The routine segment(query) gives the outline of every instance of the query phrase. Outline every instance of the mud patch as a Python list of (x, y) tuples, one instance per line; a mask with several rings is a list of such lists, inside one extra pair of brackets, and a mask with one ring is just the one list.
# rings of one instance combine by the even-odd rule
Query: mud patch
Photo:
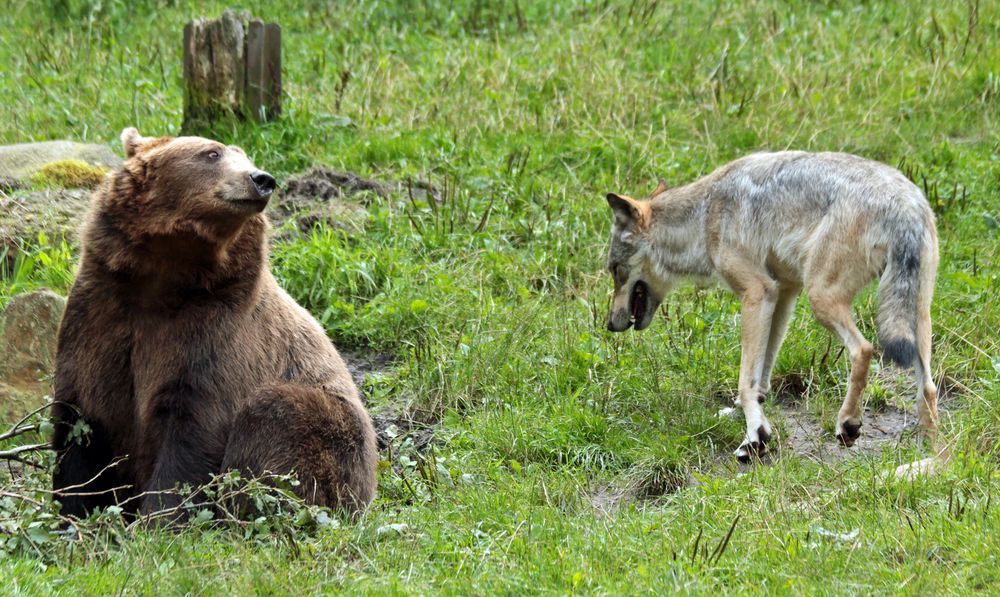
[(805, 407), (795, 403), (785, 403), (770, 413), (772, 424), (777, 423), (778, 455), (790, 453), (814, 462), (837, 462), (861, 456), (880, 454), (884, 446), (897, 446), (904, 436), (904, 432), (913, 427), (916, 421), (915, 415), (890, 406), (874, 411), (870, 408), (865, 408), (860, 436), (851, 448), (842, 447), (832, 434), (824, 429), (816, 416)]
[(394, 444), (398, 445), (409, 439), (414, 449), (421, 452), (428, 449), (434, 439), (439, 424), (419, 419), (403, 409), (385, 409), (378, 414), (371, 417), (376, 431), (379, 451), (384, 451)]
[[(797, 373), (775, 378), (770, 398), (764, 405), (765, 413), (771, 422), (776, 436), (769, 446), (770, 450), (763, 460), (765, 466), (784, 456), (795, 456), (816, 463), (837, 463), (859, 458), (880, 456), (884, 449), (894, 449), (911, 438), (916, 430), (917, 419), (913, 399), (915, 391), (911, 373), (884, 367), (873, 372), (869, 380), (879, 386), (882, 399), (870, 398), (864, 409), (861, 435), (851, 448), (841, 446), (832, 432), (839, 404), (820, 417), (810, 403), (810, 382)], [(626, 474), (618, 481), (584, 489), (580, 495), (599, 517), (609, 516), (631, 503), (641, 506), (685, 488), (702, 486), (702, 480), (719, 476), (734, 477), (759, 464), (740, 465), (730, 452), (720, 449), (703, 460), (690, 464), (686, 478), (674, 478), (672, 485), (637, 483)], [(949, 378), (939, 380), (939, 412), (942, 418), (947, 417), (962, 395), (963, 384)], [(718, 391), (714, 395), (730, 416), (742, 420), (742, 411), (732, 408), (734, 396), (731, 391)]]
[[(892, 397), (889, 402), (881, 402), (866, 394), (867, 402), (863, 410), (863, 422), (860, 436), (851, 448), (842, 447), (832, 433), (837, 411), (834, 407), (825, 416), (829, 421), (821, 420), (809, 407), (809, 383), (799, 374), (789, 374), (775, 380), (774, 388), (775, 401), (764, 408), (777, 433), (777, 456), (790, 453), (814, 462), (832, 463), (865, 456), (878, 456), (886, 447), (896, 448), (917, 430), (916, 406), (913, 399), (915, 389), (910, 373), (891, 368), (882, 368), (871, 374), (870, 385), (877, 384), (882, 387), (882, 394)], [(942, 383), (939, 392), (939, 412), (943, 415), (949, 410), (955, 388), (953, 384)]]
[[(416, 450), (422, 451), (428, 448), (434, 438), (437, 422), (420, 416), (406, 407), (405, 403), (380, 408), (378, 413), (371, 416), (376, 433), (379, 451), (385, 451), (393, 444), (398, 444), (409, 439)], [(358, 389), (363, 402), (368, 406), (370, 397), (366, 394), (365, 377), (370, 374), (377, 375), (390, 372), (395, 364), (393, 357), (387, 354), (339, 350)]]
[(364, 381), (367, 374), (380, 374), (390, 371), (394, 363), (392, 356), (387, 354), (373, 353), (367, 353), (338, 349), (358, 390), (364, 403), (368, 404), (368, 398), (365, 393)]
[(411, 201), (428, 202), (440, 202), (439, 192), (429, 183), (417, 181), (403, 183), (395, 181), (385, 182), (364, 178), (354, 173), (334, 170), (322, 167), (315, 167), (290, 178), (282, 185), (270, 211), (271, 222), (278, 223), (291, 219), (300, 233), (306, 233), (316, 225), (321, 223), (349, 234), (362, 232), (368, 215), (367, 208), (375, 198), (388, 199), (395, 196)]

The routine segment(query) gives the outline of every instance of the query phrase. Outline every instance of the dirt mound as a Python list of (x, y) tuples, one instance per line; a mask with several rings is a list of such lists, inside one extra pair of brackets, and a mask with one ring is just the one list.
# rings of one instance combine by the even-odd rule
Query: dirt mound
[[(422, 181), (406, 182), (391, 181), (385, 182), (364, 178), (353, 173), (316, 167), (288, 179), (279, 190), (266, 212), (281, 238), (289, 233), (283, 224), (291, 219), (297, 231), (304, 233), (321, 223), (349, 234), (362, 233), (368, 217), (367, 207), (375, 198), (384, 199), (393, 197), (414, 202), (440, 202), (439, 192), (431, 184)], [(21, 247), (35, 243), (41, 232), (54, 242), (64, 238), (74, 244), (77, 240), (77, 229), (89, 206), (91, 191), (82, 189), (58, 189), (27, 191), (19, 180), (0, 176), (0, 253), (9, 272)]]
[(364, 178), (353, 173), (317, 167), (289, 178), (282, 186), (270, 212), (272, 220), (276, 224), (292, 218), (300, 232), (307, 232), (318, 223), (350, 233), (362, 232), (368, 215), (366, 208), (375, 197), (385, 199), (395, 195), (423, 202), (440, 200), (438, 191), (428, 183), (422, 182), (405, 183), (395, 182), (382, 182)]
[(393, 187), (373, 180), (369, 180), (352, 173), (317, 167), (289, 179), (285, 184), (282, 194), (284, 201), (293, 204), (303, 202), (326, 201), (345, 198), (367, 192), (372, 192), (381, 197), (386, 198), (395, 190)]

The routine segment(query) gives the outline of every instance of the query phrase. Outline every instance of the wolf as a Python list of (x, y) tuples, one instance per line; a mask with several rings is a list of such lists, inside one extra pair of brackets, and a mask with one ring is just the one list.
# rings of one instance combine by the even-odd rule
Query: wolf
[(761, 406), (770, 389), (770, 376), (798, 297), (803, 288), (817, 320), (843, 342), (851, 361), (847, 392), (837, 416), (835, 436), (844, 446), (851, 447), (860, 435), (862, 420), (861, 402), (874, 346), (861, 335), (852, 315), (852, 299), (875, 278), (879, 278), (878, 332), (884, 358), (915, 372), (920, 437), (934, 443), (938, 426), (937, 393), (931, 370), (931, 304), (939, 256), (934, 214), (923, 193), (896, 168), (847, 153), (758, 152), (742, 157), (685, 186), (669, 188), (663, 181), (649, 197), (639, 200), (612, 192), (606, 196), (614, 216), (607, 265), (615, 286), (607, 326), (613, 332), (647, 329), (668, 292), (681, 281), (721, 282), (738, 297), (741, 307), (741, 360), (736, 401), (746, 419), (746, 437), (734, 454), (744, 463), (765, 452), (773, 430)]

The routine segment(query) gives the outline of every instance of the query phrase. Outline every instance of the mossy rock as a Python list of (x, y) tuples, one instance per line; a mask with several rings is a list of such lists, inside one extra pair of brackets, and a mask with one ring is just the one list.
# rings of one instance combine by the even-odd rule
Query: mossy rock
[(63, 140), (0, 146), (0, 179), (26, 184), (30, 182), (34, 174), (47, 165), (57, 162), (75, 160), (102, 168), (113, 169), (121, 166), (122, 160), (110, 146), (98, 144), (86, 144)]
[(105, 167), (89, 164), (81, 160), (69, 159), (53, 162), (43, 166), (30, 178), (34, 186), (42, 188), (77, 188), (92, 189), (97, 187), (103, 180), (109, 170)]

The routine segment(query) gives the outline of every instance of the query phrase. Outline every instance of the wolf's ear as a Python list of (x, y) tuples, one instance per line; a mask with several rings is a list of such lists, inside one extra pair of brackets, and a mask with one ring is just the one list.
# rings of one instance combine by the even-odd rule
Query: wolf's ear
[(607, 193), (607, 200), (615, 216), (616, 222), (624, 226), (638, 226), (644, 223), (647, 209), (648, 210), (647, 206), (633, 199), (613, 193)]
[(120, 137), (126, 157), (130, 158), (134, 156), (142, 145), (149, 141), (149, 138), (141, 136), (136, 128), (132, 127), (128, 127), (122, 131)]
[(660, 179), (656, 188), (649, 197), (655, 197), (664, 192), (669, 188), (665, 180)]

